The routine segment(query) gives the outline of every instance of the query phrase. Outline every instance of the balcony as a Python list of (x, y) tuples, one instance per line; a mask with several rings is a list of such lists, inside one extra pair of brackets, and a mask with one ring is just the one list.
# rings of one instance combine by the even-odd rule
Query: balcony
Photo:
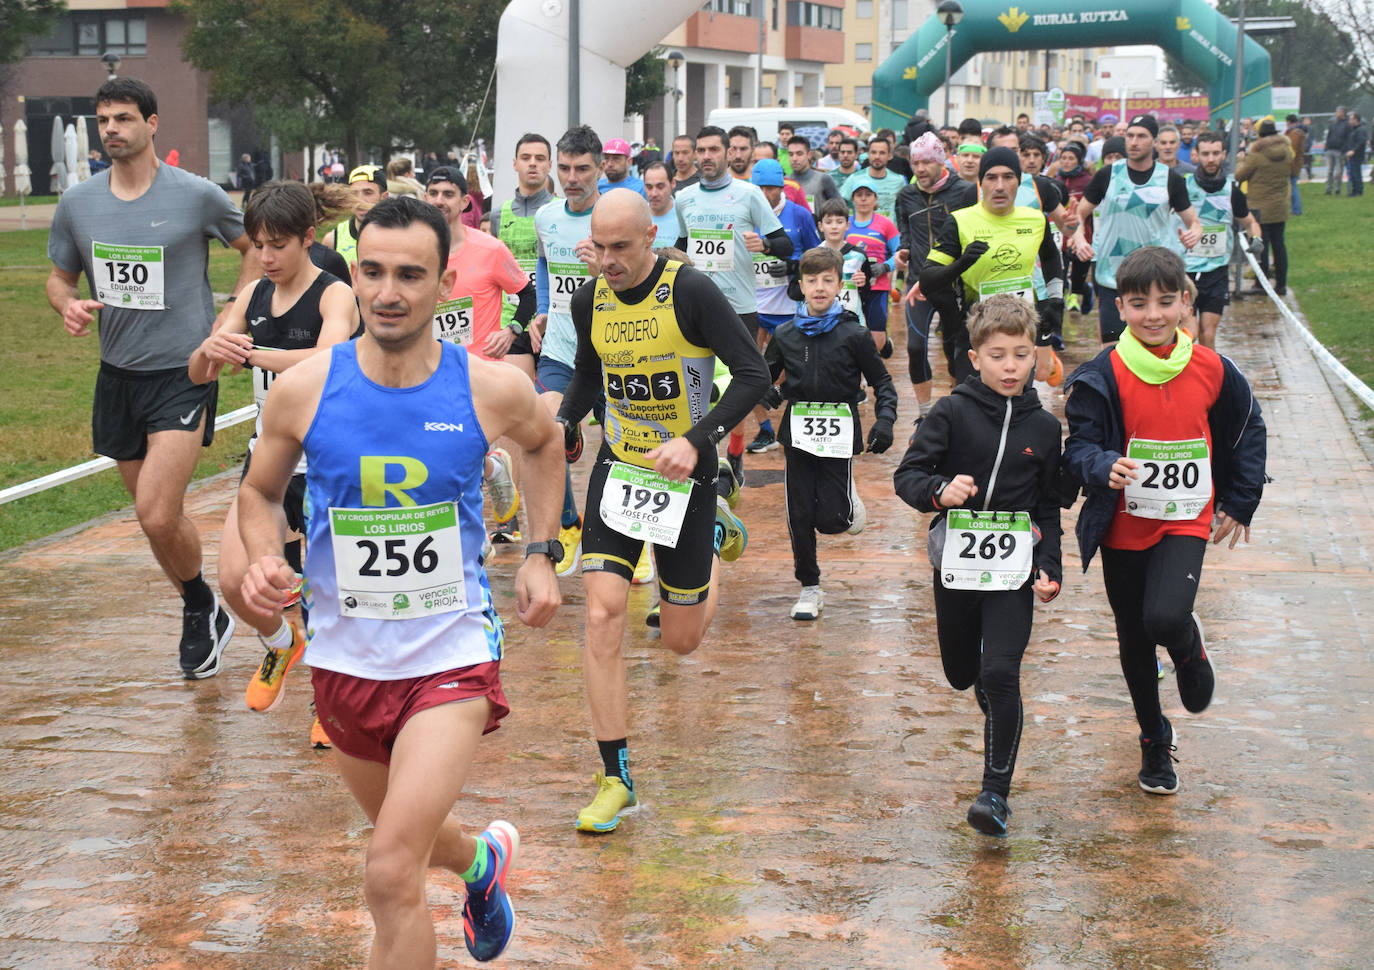
[(837, 30), (806, 26), (787, 26), (785, 32), (785, 55), (788, 59), (814, 61), (828, 63), (843, 63), (845, 59), (845, 49), (844, 32)]
[(755, 18), (716, 12), (698, 11), (689, 18), (686, 24), (686, 44), (691, 47), (749, 53), (757, 53), (759, 45), (759, 21)]

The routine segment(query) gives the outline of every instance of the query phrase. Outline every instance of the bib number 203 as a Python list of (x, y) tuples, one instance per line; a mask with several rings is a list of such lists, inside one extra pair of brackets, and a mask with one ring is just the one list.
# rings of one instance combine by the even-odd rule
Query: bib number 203
[[(417, 573), (426, 574), (434, 571), (438, 564), (438, 555), (433, 549), (433, 536), (425, 536), (411, 554), (407, 554), (408, 540), (403, 538), (383, 540), (381, 544), (374, 540), (362, 539), (357, 541), (358, 548), (366, 553), (366, 558), (359, 570), (360, 576), (377, 577), (382, 576), (399, 577), (408, 574), (412, 566)], [(386, 562), (385, 571), (377, 567), (379, 560), (384, 557)]]

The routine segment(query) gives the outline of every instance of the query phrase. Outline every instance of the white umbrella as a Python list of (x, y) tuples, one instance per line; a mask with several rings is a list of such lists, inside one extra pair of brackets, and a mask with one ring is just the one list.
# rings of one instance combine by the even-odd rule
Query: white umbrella
[(78, 162), (77, 172), (79, 181), (85, 181), (91, 177), (89, 152), (90, 152), (88, 127), (89, 123), (85, 116), (78, 116), (76, 129)]
[(31, 193), (31, 174), (28, 163), (27, 126), (23, 119), (18, 119), (14, 125), (15, 193), (21, 197)]
[(79, 181), (78, 174), (78, 138), (74, 124), (68, 123), (64, 130), (64, 156), (66, 171), (66, 178), (64, 189), (74, 186)]
[(32, 191), (31, 174), (28, 163), (27, 128), (23, 118), (16, 120), (14, 127), (15, 163), (15, 190), (20, 199), (20, 229), (26, 228), (26, 219), (24, 209), (25, 197)]
[(65, 162), (65, 152), (64, 129), (61, 117), (57, 115), (54, 119), (52, 135), (50, 142), (50, 154), (52, 161), (50, 169), (50, 194), (59, 194), (66, 189), (67, 173)]

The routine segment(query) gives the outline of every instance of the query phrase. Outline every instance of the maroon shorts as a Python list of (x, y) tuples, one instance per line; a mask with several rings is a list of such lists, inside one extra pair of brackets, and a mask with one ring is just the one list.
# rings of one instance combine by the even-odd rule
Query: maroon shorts
[(490, 712), (483, 734), (493, 732), (510, 710), (501, 685), (499, 660), (414, 678), (388, 681), (371, 680), (317, 668), (312, 668), (312, 680), (318, 717), (332, 744), (348, 756), (389, 765), (393, 746), (402, 728), (412, 715), (436, 706), (486, 697), (490, 702)]

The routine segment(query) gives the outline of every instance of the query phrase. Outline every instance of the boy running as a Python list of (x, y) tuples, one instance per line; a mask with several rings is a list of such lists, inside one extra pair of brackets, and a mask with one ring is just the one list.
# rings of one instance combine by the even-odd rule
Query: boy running
[(1260, 500), (1265, 479), (1266, 437), (1260, 410), (1248, 382), (1231, 361), (1192, 341), (1178, 326), (1189, 304), (1183, 258), (1163, 247), (1149, 246), (1134, 250), (1121, 263), (1116, 274), (1117, 306), (1126, 326), (1119, 343), (1080, 367), (1067, 382), (1065, 411), (1069, 429), (1064, 455), (1065, 470), (1087, 495), (1076, 526), (1085, 571), (1098, 547), (1102, 549), (1104, 586), (1116, 620), (1121, 662), (1141, 732), (1142, 762), (1138, 783), (1147, 793), (1177, 793), (1175, 730), (1161, 711), (1157, 683), (1156, 644), (1164, 645), (1174, 662), (1181, 701), (1191, 713), (1204, 711), (1213, 697), (1214, 673), (1206, 652), (1202, 626), (1193, 609), (1209, 534), (1214, 542), (1249, 540), (1249, 525)]
[(958, 691), (972, 686), (986, 720), (982, 791), (966, 813), (969, 824), (984, 835), (1005, 836), (1011, 811), (1007, 802), (1022, 729), (1020, 663), (1030, 638), (1034, 596), (1047, 603), (1057, 595), (1061, 581), (1059, 504), (1057, 487), (1061, 432), (1058, 420), (1043, 408), (1035, 390), (1027, 387), (1035, 367), (1039, 316), (1024, 299), (1000, 292), (974, 306), (969, 316), (970, 358), (977, 373), (933, 405), (893, 478), (898, 496), (921, 512), (934, 512), (928, 548), (935, 574), (933, 586), (939, 644), (946, 679)]
[(881, 454), (891, 446), (897, 410), (897, 394), (891, 378), (856, 315), (838, 300), (845, 263), (837, 251), (824, 246), (805, 251), (800, 262), (801, 289), (806, 301), (792, 320), (777, 327), (764, 355), (773, 382), (786, 372), (781, 388), (768, 392), (777, 402), (788, 401), (779, 426), (784, 453), (787, 513), (796, 576), (803, 590), (790, 615), (795, 620), (818, 620), (824, 605), (816, 549), (816, 534), (861, 533), (866, 523), (866, 510), (853, 485), (852, 455), (863, 450), (862, 429), (858, 414), (861, 378), (873, 389), (875, 421), (868, 437), (868, 451)]

